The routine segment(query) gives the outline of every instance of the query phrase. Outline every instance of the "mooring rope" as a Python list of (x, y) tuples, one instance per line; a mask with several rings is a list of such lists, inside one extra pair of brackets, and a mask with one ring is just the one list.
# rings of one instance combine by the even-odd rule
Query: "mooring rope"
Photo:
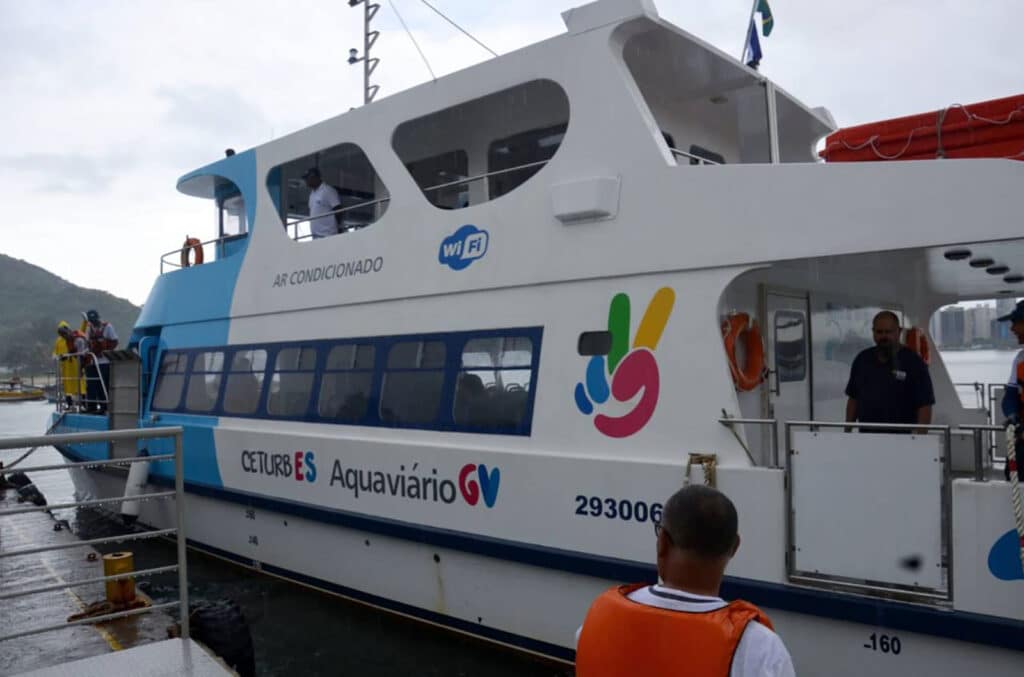
[[(11, 463), (6, 465), (0, 462), (0, 474), (13, 468), (34, 452), (41, 447), (37, 446), (29, 449), (17, 459)], [(63, 419), (66, 412), (62, 412), (57, 419), (47, 430), (44, 434), (48, 435), (59, 425), (63, 422)]]
[(1015, 525), (1019, 540), (1019, 553), (1022, 565), (1024, 569), (1024, 511), (1021, 498), (1016, 455), (1016, 426), (1012, 423), (1007, 425), (1006, 434), (1007, 443), (1006, 452), (1011, 494), (1011, 499), (1014, 515)]
[(716, 487), (716, 474), (717, 458), (715, 454), (711, 454), (689, 453), (685, 474), (684, 486), (690, 486), (690, 474), (692, 466), (697, 464), (702, 466), (705, 486)]

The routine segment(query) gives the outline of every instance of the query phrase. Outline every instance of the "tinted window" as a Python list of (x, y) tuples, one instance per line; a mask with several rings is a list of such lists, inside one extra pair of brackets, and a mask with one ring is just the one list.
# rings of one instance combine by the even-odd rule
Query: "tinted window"
[(529, 337), (491, 337), (468, 340), (463, 350), (453, 409), (453, 417), (456, 424), (472, 427), (487, 428), (515, 428), (523, 422), (531, 386), (533, 346)]
[[(283, 220), (289, 236), (296, 240), (309, 241), (314, 229), (321, 235), (332, 235), (360, 229), (378, 220), (386, 210), (389, 203), (389, 192), (360, 146), (350, 143), (341, 143), (272, 168), (268, 174), (267, 186)], [(309, 168), (318, 168), (323, 183), (333, 188), (338, 198), (337, 215), (321, 216), (315, 225), (310, 222), (310, 190), (302, 177)]]
[[(441, 209), (454, 209), (482, 203), (510, 191), (536, 173), (542, 165), (519, 169), (520, 165), (546, 161), (552, 157), (560, 144), (569, 119), (569, 103), (566, 94), (558, 84), (549, 80), (533, 80), (409, 120), (398, 125), (392, 137), (393, 148), (427, 199)], [(495, 176), (488, 176), (488, 172), (502, 172)]]
[(185, 380), (185, 374), (187, 363), (187, 353), (165, 353), (160, 364), (157, 382), (151, 408), (162, 410), (173, 410), (179, 406)]
[(241, 350), (234, 353), (226, 380), (223, 407), (225, 413), (234, 414), (252, 414), (256, 412), (263, 386), (267, 357), (266, 350)]
[(328, 355), (326, 369), (322, 379), (318, 405), (318, 412), (320, 416), (348, 422), (356, 422), (364, 419), (367, 414), (372, 385), (375, 350), (374, 345), (362, 344), (350, 344), (332, 347)]
[(446, 209), (456, 209), (468, 206), (470, 200), (469, 183), (464, 180), (468, 177), (468, 159), (465, 150), (455, 150), (438, 155), (407, 163), (407, 168), (430, 202), (436, 206)]
[(490, 195), (492, 199), (508, 193), (525, 182), (542, 168), (544, 162), (551, 158), (560, 145), (568, 125), (563, 123), (558, 125), (529, 131), (495, 141), (491, 144), (488, 154), (488, 173), (501, 172), (490, 177)]
[(188, 411), (199, 412), (207, 412), (212, 411), (217, 401), (224, 365), (223, 352), (215, 351), (197, 353), (193, 360), (187, 390), (185, 407)]
[(786, 310), (779, 310), (775, 312), (774, 323), (774, 341), (777, 375), (779, 382), (793, 382), (802, 381), (806, 378), (807, 366), (805, 320), (803, 313)]
[(316, 349), (311, 347), (284, 348), (278, 352), (271, 381), (267, 407), (268, 413), (274, 416), (286, 416), (291, 417), (305, 415), (310, 401), (316, 361)]
[(384, 376), (379, 414), (383, 422), (397, 425), (429, 423), (436, 419), (439, 408), (444, 380), (445, 343), (438, 341), (414, 341), (395, 344), (388, 354), (387, 367)]

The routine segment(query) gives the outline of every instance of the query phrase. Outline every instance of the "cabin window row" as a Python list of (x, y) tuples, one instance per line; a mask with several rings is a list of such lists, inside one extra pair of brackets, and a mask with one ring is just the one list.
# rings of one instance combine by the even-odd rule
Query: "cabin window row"
[(151, 405), (154, 411), (263, 418), (274, 418), (333, 423), (516, 434), (529, 434), (541, 336), (541, 328), (521, 329), (225, 347), (163, 352)]

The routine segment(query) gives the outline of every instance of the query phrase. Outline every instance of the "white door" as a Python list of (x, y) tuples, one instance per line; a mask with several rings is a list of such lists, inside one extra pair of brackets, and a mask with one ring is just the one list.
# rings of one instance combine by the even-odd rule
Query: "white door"
[[(811, 393), (810, 324), (809, 301), (807, 294), (767, 290), (765, 303), (766, 317), (764, 321), (767, 364), (769, 371), (765, 392), (766, 418), (775, 418), (778, 422), (778, 433), (777, 446), (780, 464), (784, 464), (786, 455), (784, 421), (810, 420), (813, 416)], [(771, 462), (771, 447), (763, 450), (766, 464)], [(764, 437), (770, 445), (770, 434)]]

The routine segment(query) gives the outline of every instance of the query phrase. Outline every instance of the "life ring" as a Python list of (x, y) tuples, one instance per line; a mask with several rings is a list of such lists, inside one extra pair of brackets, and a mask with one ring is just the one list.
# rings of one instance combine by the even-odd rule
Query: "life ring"
[[(180, 259), (182, 268), (186, 268), (192, 265), (199, 265), (203, 263), (204, 257), (202, 245), (199, 239), (191, 237), (186, 237), (181, 253)], [(190, 252), (195, 251), (194, 262), (190, 262)]]
[[(730, 369), (736, 388), (741, 391), (751, 391), (764, 381), (766, 375), (764, 343), (756, 321), (751, 323), (748, 313), (736, 313), (729, 316), (722, 324), (722, 334)], [(746, 354), (746, 363), (741, 366), (736, 355), (738, 341), (742, 339)]]
[(930, 349), (928, 340), (923, 330), (916, 327), (911, 327), (905, 331), (904, 345), (919, 355), (926, 365), (930, 363)]

